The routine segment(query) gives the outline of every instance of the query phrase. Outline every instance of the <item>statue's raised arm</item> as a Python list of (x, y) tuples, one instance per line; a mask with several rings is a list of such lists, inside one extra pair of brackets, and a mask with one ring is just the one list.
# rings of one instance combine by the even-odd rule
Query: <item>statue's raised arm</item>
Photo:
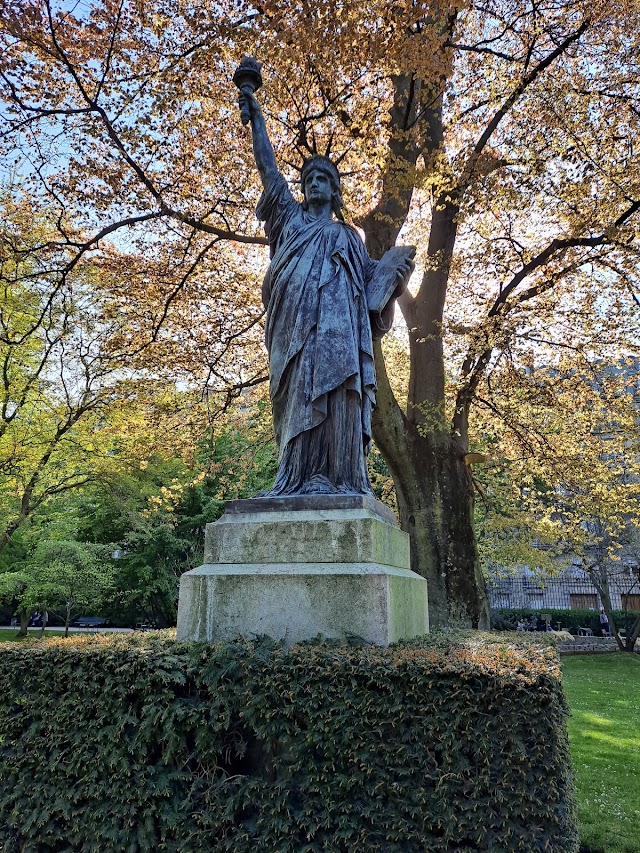
[(246, 56), (240, 64), (234, 75), (234, 82), (239, 90), (239, 103), (243, 125), (251, 123), (254, 156), (264, 189), (268, 190), (279, 173), (274, 152), (267, 132), (266, 125), (259, 103), (254, 94), (262, 84), (262, 78), (260, 72), (261, 64), (254, 59)]

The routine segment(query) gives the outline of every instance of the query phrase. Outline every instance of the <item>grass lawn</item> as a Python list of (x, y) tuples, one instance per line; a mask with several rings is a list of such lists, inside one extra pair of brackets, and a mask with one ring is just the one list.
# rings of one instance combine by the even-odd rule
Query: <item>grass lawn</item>
[[(12, 642), (17, 640), (18, 627), (14, 629), (0, 629), (0, 642)], [(37, 631), (29, 630), (27, 638), (20, 638), (19, 641), (30, 640), (37, 640), (41, 638), (41, 634), (39, 629), (35, 630)], [(45, 637), (49, 637), (62, 636), (61, 632), (45, 630)]]
[(569, 724), (572, 757), (576, 779), (581, 845), (593, 853), (638, 853), (640, 849), (640, 656), (616, 653), (600, 655), (566, 656), (562, 660), (564, 686), (572, 713)]

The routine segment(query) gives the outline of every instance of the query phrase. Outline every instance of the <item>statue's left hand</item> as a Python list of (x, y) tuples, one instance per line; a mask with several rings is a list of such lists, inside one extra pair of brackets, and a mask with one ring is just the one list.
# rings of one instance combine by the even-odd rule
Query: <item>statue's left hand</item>
[(414, 246), (397, 247), (403, 250), (403, 255), (399, 262), (397, 270), (398, 285), (393, 295), (395, 299), (402, 294), (406, 288), (409, 279), (415, 267), (415, 263), (414, 259), (416, 251)]

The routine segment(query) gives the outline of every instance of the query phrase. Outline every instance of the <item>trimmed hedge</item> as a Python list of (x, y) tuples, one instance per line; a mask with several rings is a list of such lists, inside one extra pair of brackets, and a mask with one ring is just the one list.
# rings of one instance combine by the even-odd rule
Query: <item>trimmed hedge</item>
[(247, 851), (447, 852), (452, 853), (528, 851), (572, 853), (578, 849), (564, 700), (554, 648), (518, 638), (484, 635), (442, 636), (383, 649), (314, 642), (286, 650), (270, 641), (241, 641), (213, 646), (177, 643), (164, 632), (159, 635), (54, 639), (34, 645), (5, 644), (0, 651), (0, 838), (6, 853), (100, 853)]
[[(535, 622), (542, 613), (550, 614), (552, 623), (560, 623), (564, 629), (583, 627), (591, 628), (598, 637), (602, 631), (599, 619), (599, 610), (579, 609), (561, 609), (545, 608), (541, 609), (521, 608), (497, 608), (492, 610), (491, 615), (492, 626), (495, 631), (512, 631), (516, 629), (518, 621), (522, 619), (528, 622)], [(617, 625), (621, 629), (633, 624), (640, 615), (640, 612), (615, 610), (614, 615)]]

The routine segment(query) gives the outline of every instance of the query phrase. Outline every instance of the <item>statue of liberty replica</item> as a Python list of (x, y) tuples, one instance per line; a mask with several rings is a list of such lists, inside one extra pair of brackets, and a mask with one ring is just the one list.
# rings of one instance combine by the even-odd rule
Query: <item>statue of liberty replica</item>
[(392, 326), (394, 298), (402, 292), (413, 269), (414, 247), (395, 247), (379, 262), (371, 260), (357, 231), (343, 220), (340, 174), (329, 158), (318, 154), (305, 161), (301, 173), (302, 203), (296, 201), (278, 168), (262, 112), (253, 91), (262, 83), (256, 61), (246, 58), (235, 75), (243, 121), (251, 123), (254, 156), (264, 190), (256, 214), (264, 224), (271, 251), (271, 263), (262, 289), (266, 312), (266, 345), (269, 353), (270, 387), (275, 435), (279, 450), (279, 469), (270, 496), (317, 494), (372, 494), (365, 462), (371, 439), (371, 418), (376, 388), (372, 336), (380, 336)]
[(179, 640), (209, 641), (266, 635), (290, 643), (321, 636), (341, 639), (353, 635), (380, 645), (421, 635), (428, 630), (426, 581), (409, 569), (409, 536), (398, 528), (393, 512), (374, 498), (366, 466), (376, 388), (373, 341), (391, 328), (395, 299), (404, 289), (413, 268), (414, 247), (393, 247), (379, 262), (370, 258), (357, 231), (343, 220), (340, 175), (328, 157), (315, 154), (303, 164), (301, 174), (302, 202), (296, 201), (278, 167), (255, 92), (262, 83), (259, 63), (245, 57), (233, 78), (239, 90), (243, 124), (251, 124), (253, 151), (264, 190), (256, 211), (270, 243), (271, 260), (263, 285), (274, 430), (279, 449), (278, 471), (273, 489), (253, 499), (228, 501), (222, 518), (206, 527), (204, 564), (181, 577), (177, 632)]

